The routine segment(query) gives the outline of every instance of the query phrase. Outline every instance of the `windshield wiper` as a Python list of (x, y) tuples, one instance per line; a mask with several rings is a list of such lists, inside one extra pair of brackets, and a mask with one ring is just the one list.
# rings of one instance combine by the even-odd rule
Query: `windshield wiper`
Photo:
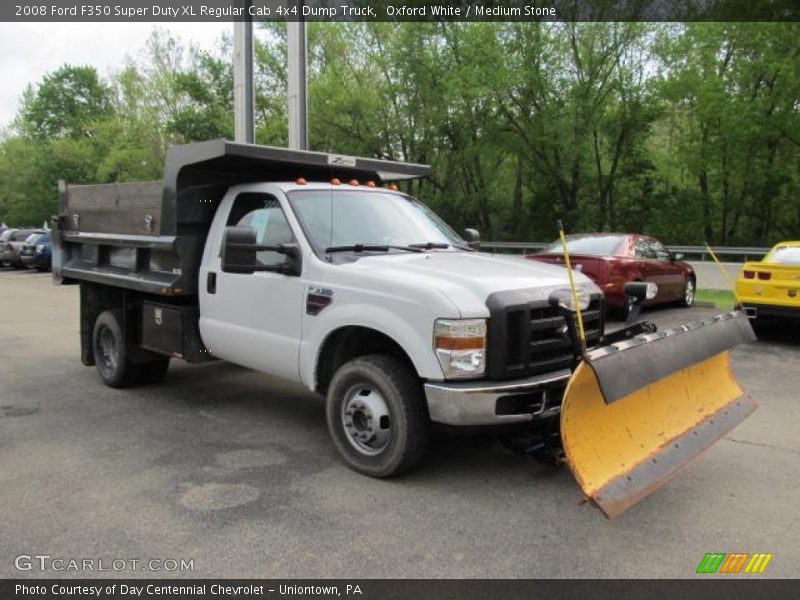
[(458, 249), (466, 251), (474, 251), (474, 249), (469, 247), (455, 244), (439, 242), (426, 242), (424, 243), (420, 243), (410, 244), (409, 246), (414, 248), (418, 248), (426, 250), (437, 249), (444, 249), (452, 247)]
[(342, 252), (363, 252), (368, 251), (387, 252), (391, 249), (401, 250), (405, 251), (418, 253), (423, 251), (421, 248), (412, 246), (387, 245), (367, 244), (354, 244), (352, 245), (332, 246), (325, 249), (325, 253)]

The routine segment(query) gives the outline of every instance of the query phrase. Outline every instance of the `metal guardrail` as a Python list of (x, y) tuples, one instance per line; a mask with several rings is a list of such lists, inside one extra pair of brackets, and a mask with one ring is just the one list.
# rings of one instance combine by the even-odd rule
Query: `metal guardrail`
[[(481, 242), (481, 250), (490, 250), (493, 254), (499, 251), (520, 251), (525, 254), (543, 249), (551, 244), (540, 242)], [(761, 258), (771, 249), (766, 247), (711, 247), (718, 256), (734, 256), (743, 258), (745, 263), (749, 257)], [(700, 256), (703, 261), (709, 254), (706, 246), (689, 246), (667, 245), (671, 251), (693, 256)]]

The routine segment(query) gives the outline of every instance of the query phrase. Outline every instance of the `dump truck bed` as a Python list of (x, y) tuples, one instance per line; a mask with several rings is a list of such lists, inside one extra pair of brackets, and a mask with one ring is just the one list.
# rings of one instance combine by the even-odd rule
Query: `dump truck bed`
[(397, 162), (213, 140), (173, 147), (167, 155), (163, 181), (90, 185), (59, 184), (59, 213), (54, 219), (53, 279), (57, 283), (86, 281), (168, 296), (184, 296), (197, 294), (197, 275), (207, 232), (220, 201), (231, 186), (243, 183), (263, 181), (292, 181), (299, 177), (312, 181), (328, 181), (332, 178), (370, 180), (380, 183), (418, 178), (430, 172), (428, 166)]

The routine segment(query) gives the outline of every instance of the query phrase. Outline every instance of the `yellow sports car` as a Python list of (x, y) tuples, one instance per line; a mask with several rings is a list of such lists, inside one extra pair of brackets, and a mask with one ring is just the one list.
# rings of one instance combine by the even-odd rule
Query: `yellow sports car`
[(749, 315), (758, 319), (764, 317), (786, 317), (800, 319), (800, 241), (778, 242), (760, 262), (748, 262), (743, 266), (736, 283), (736, 294), (737, 298)]

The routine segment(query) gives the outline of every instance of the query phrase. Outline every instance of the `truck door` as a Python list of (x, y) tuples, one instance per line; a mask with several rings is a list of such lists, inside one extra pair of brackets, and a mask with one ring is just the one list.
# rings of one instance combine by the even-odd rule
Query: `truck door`
[[(247, 274), (221, 272), (221, 258), (222, 228), (215, 222), (213, 240), (209, 236), (209, 243), (214, 246), (207, 248), (200, 274), (201, 302), (200, 328), (203, 339), (211, 353), (220, 358), (287, 379), (295, 380), (299, 378), (298, 356), (301, 336), (301, 322), (304, 305), (304, 286), (300, 276), (264, 271)], [(271, 194), (259, 192), (241, 192), (234, 198), (225, 221), (225, 226), (249, 226), (256, 230), (258, 244), (271, 245), (296, 242), (296, 237), (277, 198)], [(262, 251), (257, 253), (257, 261), (263, 265), (276, 266), (287, 260), (287, 256), (271, 251)], [(224, 212), (225, 201), (219, 209)]]

